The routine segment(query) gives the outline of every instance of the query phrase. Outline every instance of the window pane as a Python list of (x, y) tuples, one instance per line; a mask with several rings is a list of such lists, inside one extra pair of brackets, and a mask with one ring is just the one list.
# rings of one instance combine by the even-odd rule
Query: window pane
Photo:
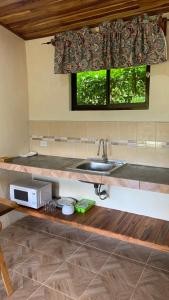
[(135, 103), (144, 103), (146, 100), (146, 78), (147, 66), (140, 66), (138, 67), (113, 69), (110, 70), (110, 103), (112, 104)]
[(77, 104), (80, 105), (105, 105), (106, 103), (106, 74), (106, 70), (102, 70), (100, 71), (94, 71), (77, 73)]

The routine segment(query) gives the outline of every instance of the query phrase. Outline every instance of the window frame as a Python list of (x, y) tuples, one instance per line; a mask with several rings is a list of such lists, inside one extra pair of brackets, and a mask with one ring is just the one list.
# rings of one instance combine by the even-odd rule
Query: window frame
[(145, 102), (143, 103), (134, 103), (112, 104), (108, 103), (108, 99), (110, 99), (110, 70), (107, 70), (107, 77), (106, 84), (107, 90), (106, 88), (107, 94), (107, 104), (105, 105), (79, 105), (77, 102), (77, 82), (76, 78), (77, 74), (72, 72), (71, 77), (71, 110), (74, 111), (82, 111), (87, 110), (85, 111), (92, 110), (144, 110), (149, 108), (149, 99), (150, 79), (150, 67), (151, 66), (147, 65), (146, 74), (148, 74), (148, 76), (146, 76), (146, 87)]

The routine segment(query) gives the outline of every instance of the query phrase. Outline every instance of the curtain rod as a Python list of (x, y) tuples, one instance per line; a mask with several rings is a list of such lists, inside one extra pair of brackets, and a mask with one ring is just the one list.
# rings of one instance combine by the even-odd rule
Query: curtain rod
[(45, 42), (40, 45), (48, 45), (53, 43), (50, 41), (46, 42)]

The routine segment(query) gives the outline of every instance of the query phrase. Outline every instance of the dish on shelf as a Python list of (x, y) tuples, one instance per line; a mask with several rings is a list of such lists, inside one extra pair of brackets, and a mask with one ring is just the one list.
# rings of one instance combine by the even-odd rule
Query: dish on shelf
[(61, 198), (57, 200), (56, 199), (57, 206), (61, 208), (65, 205), (75, 205), (77, 201), (73, 198), (69, 197), (63, 197)]

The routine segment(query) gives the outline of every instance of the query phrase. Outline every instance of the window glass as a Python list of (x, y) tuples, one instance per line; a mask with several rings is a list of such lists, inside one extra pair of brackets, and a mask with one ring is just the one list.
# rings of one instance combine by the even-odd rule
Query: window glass
[(126, 68), (120, 68), (108, 70), (91, 71), (72, 74), (72, 110), (97, 110), (129, 109), (147, 109), (149, 105), (149, 82), (150, 66), (142, 66)]
[(144, 103), (146, 100), (146, 78), (147, 68), (146, 66), (142, 66), (140, 67), (127, 68), (115, 69), (111, 69), (110, 72), (110, 102), (111, 104), (126, 103)]
[(78, 105), (105, 105), (107, 97), (106, 92), (106, 78), (107, 74), (106, 70), (100, 70), (102, 71), (97, 71), (85, 72), (77, 73), (77, 101)]

